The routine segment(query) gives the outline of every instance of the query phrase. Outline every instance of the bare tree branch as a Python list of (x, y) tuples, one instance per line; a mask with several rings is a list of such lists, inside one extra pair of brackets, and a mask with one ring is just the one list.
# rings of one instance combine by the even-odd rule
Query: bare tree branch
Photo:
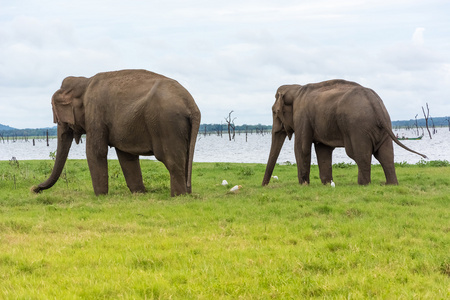
[[(226, 123), (227, 121), (228, 129), (229, 141), (230, 141), (235, 138), (235, 126), (234, 121), (236, 118), (236, 117), (233, 119), (232, 120), (231, 115), (234, 111), (233, 110), (229, 113), (228, 117), (225, 118)], [(233, 136), (231, 136), (231, 135), (231, 130), (233, 134)]]
[(428, 103), (426, 103), (427, 110), (427, 114), (426, 115), (425, 110), (423, 106), (422, 107), (423, 115), (424, 113), (426, 127), (429, 134), (430, 139), (432, 139), (432, 137), (431, 133), (429, 129), (428, 122), (429, 114), (429, 110)]

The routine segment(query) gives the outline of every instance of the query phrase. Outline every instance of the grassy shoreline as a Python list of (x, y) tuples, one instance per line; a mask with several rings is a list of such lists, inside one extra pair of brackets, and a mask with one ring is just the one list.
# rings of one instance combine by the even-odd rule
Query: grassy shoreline
[[(86, 160), (69, 160), (63, 176), (53, 188), (37, 195), (31, 194), (30, 187), (45, 180), (53, 165), (53, 161), (20, 161), (18, 166), (5, 161), (0, 164), (0, 298), (71, 299), (96, 298), (155, 299), (221, 299), (350, 298), (441, 299), (450, 297), (450, 221), (450, 168), (446, 162), (431, 162), (414, 165), (397, 164), (398, 186), (384, 186), (381, 166), (372, 166), (372, 185), (357, 186), (357, 166), (344, 164), (333, 166), (336, 189), (320, 184), (317, 166), (312, 166), (310, 186), (298, 186), (295, 165), (276, 166), (274, 173), (279, 179), (261, 188), (265, 164), (194, 163), (192, 195), (170, 198), (168, 172), (161, 163), (145, 160), (141, 162), (144, 180), (149, 193), (130, 195), (117, 161), (109, 161), (110, 195), (94, 197)], [(236, 194), (227, 192), (236, 183), (244, 187)], [(221, 186), (222, 179), (229, 181), (229, 186)]]

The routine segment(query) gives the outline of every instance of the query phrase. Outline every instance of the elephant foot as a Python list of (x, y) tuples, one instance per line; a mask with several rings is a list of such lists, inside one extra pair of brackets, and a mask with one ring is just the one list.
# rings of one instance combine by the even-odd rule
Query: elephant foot
[(398, 185), (399, 184), (398, 181), (396, 182), (386, 182), (385, 185)]
[(147, 193), (147, 192), (146, 188), (144, 188), (142, 189), (131, 190), (130, 188), (131, 193), (134, 194), (143, 194)]
[(108, 194), (108, 190), (106, 189), (107, 190), (102, 190), (94, 189), (94, 192), (96, 196), (106, 195)]

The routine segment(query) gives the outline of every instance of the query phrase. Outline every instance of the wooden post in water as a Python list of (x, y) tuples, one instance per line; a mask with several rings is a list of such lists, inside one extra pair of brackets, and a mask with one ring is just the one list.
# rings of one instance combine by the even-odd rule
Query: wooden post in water
[(48, 132), (48, 128), (46, 132), (47, 148), (49, 145), (49, 141)]

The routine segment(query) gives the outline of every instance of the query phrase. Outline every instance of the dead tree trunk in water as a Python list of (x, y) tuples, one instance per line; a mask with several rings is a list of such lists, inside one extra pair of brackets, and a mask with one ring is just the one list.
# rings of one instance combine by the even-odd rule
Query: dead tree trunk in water
[(246, 126), (245, 131), (246, 138), (246, 142), (247, 142), (248, 132), (248, 126)]
[(432, 126), (433, 131), (433, 135), (437, 133), (437, 132), (434, 122), (433, 118), (430, 116), (430, 118)]
[(417, 132), (417, 136), (419, 136), (419, 131), (418, 122), (417, 118), (418, 114), (416, 114), (415, 119), (415, 124)]
[[(224, 119), (226, 120), (228, 127), (227, 125), (228, 130), (229, 140), (230, 141), (235, 138), (235, 129), (234, 120), (237, 118), (231, 119), (231, 115), (233, 112), (232, 110), (229, 114), (229, 116)], [(231, 131), (233, 132), (233, 136), (231, 136)]]
[(425, 111), (423, 106), (422, 105), (423, 115), (424, 113), (426, 127), (429, 134), (430, 139), (432, 139), (431, 133), (429, 129), (428, 122), (429, 114), (429, 110), (428, 103), (426, 103), (427, 110), (427, 114), (425, 114)]

